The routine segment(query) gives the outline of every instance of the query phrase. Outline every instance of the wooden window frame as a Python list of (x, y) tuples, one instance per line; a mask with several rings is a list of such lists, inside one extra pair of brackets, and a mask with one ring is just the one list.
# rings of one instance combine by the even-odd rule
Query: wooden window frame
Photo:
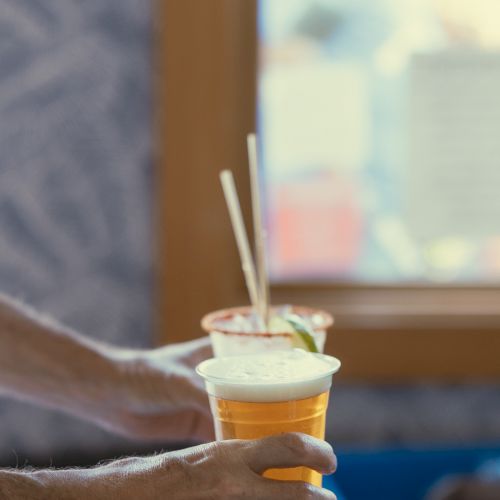
[[(257, 52), (255, 0), (167, 0), (156, 4), (156, 112), (155, 116), (157, 152), (155, 217), (157, 277), (157, 339), (159, 343), (184, 341), (201, 335), (200, 318), (209, 311), (248, 302), (235, 245), (219, 184), (218, 171), (230, 167), (235, 174), (242, 203), (249, 223), (249, 185), (244, 136), (255, 128)], [(373, 382), (406, 382), (424, 378), (443, 381), (500, 380), (500, 287), (464, 286), (385, 285), (290, 283), (272, 286), (273, 302), (303, 304), (322, 308), (334, 314), (335, 324), (328, 336), (326, 351), (335, 354), (343, 360), (342, 377), (346, 380), (361, 380)]]

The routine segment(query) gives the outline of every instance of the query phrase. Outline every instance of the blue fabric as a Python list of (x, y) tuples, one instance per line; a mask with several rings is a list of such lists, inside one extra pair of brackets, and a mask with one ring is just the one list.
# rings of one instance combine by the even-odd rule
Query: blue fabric
[(339, 484), (336, 480), (334, 476), (323, 477), (323, 487), (332, 491), (336, 494), (337, 498), (337, 500), (347, 500), (342, 491)]
[(324, 487), (333, 490), (341, 500), (422, 500), (430, 488), (439, 480), (448, 475), (473, 473), (481, 469), (484, 463), (488, 463), (490, 471), (493, 464), (500, 464), (495, 459), (500, 458), (500, 442), (496, 446), (472, 448), (438, 449), (398, 449), (378, 451), (337, 451), (339, 467), (334, 476), (324, 477)]

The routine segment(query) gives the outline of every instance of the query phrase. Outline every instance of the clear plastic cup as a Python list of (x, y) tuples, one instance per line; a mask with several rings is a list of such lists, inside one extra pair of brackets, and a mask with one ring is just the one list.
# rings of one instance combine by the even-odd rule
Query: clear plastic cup
[[(254, 310), (249, 306), (219, 310), (208, 314), (202, 318), (201, 326), (210, 336), (213, 350), (216, 357), (256, 353), (271, 350), (284, 350), (293, 348), (293, 334), (285, 331), (281, 332), (256, 331), (256, 329), (243, 331), (241, 318), (250, 318)], [(333, 323), (333, 317), (325, 311), (302, 306), (273, 306), (270, 311), (271, 316), (279, 312), (285, 308), (289, 308), (290, 312), (303, 318), (312, 328), (314, 334), (315, 342), (319, 352), (323, 352), (326, 339), (327, 330)]]
[[(217, 440), (236, 439), (256, 439), (288, 432), (299, 432), (311, 435), (319, 439), (324, 439), (327, 406), (332, 377), (340, 368), (340, 361), (330, 356), (297, 350), (286, 350), (210, 359), (199, 364), (196, 371), (204, 378), (207, 392), (209, 396)], [(297, 467), (285, 469), (270, 469), (264, 473), (265, 477), (281, 480), (305, 481), (320, 487), (322, 480), (321, 474), (306, 467)]]

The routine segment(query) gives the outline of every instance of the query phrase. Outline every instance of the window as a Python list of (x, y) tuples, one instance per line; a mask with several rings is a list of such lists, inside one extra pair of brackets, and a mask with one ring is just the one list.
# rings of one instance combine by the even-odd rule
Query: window
[(264, 147), (263, 159), (266, 172), (270, 265), (274, 281), (346, 281), (360, 283), (399, 283), (496, 284), (500, 279), (500, 92), (500, 3), (490, 0), (471, 2), (428, 0), (401, 2), (393, 0), (291, 0), (264, 0), (259, 3), (260, 70), (259, 75), (259, 125)]

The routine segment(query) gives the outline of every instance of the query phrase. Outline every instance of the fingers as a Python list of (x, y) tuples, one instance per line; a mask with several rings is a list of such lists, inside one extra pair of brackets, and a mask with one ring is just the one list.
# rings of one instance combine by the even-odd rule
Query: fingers
[(247, 465), (255, 472), (259, 474), (270, 468), (286, 468), (300, 466), (308, 467), (324, 474), (330, 474), (334, 472), (336, 468), (336, 458), (330, 445), (326, 442), (301, 433), (288, 433), (249, 442), (249, 448), (245, 455)]
[[(251, 471), (248, 466), (242, 458), (249, 450), (248, 441), (240, 440), (231, 440), (217, 443), (211, 443), (169, 453), (163, 456), (163, 462), (168, 465), (169, 457), (173, 457), (175, 464), (189, 467), (189, 474), (183, 474), (182, 480), (176, 488), (185, 488), (183, 492), (179, 497), (186, 498), (198, 497), (201, 491), (207, 498), (271, 500), (281, 499), (286, 500), (337, 500), (335, 495), (331, 492), (302, 481), (281, 481), (265, 478)], [(160, 469), (164, 478), (170, 474), (164, 474), (164, 470)]]
[(262, 477), (257, 487), (258, 491), (256, 496), (261, 500), (273, 500), (277, 499), (298, 500), (337, 500), (336, 495), (331, 491), (314, 486), (308, 483), (297, 481), (282, 481), (267, 479)]

